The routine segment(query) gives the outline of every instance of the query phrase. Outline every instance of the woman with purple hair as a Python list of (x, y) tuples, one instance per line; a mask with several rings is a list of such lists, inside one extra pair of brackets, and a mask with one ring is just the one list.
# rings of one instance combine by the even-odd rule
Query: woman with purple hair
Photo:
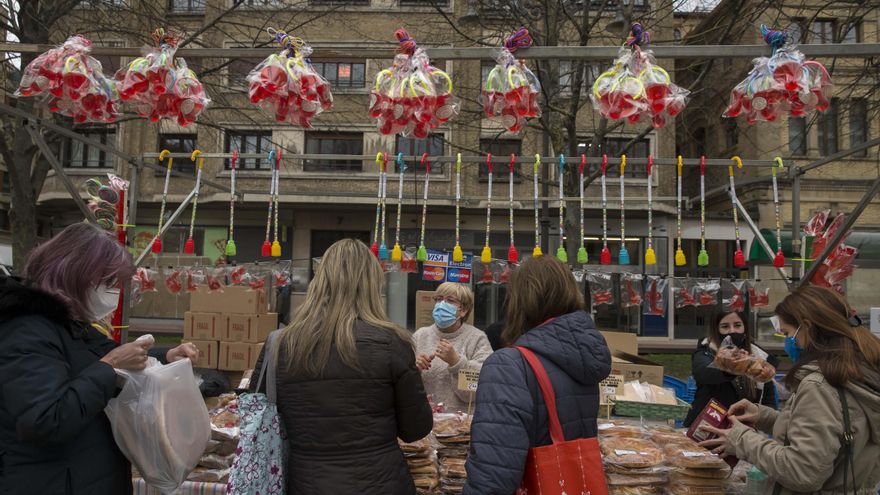
[(23, 270), (23, 278), (0, 278), (0, 492), (6, 495), (47, 494), (83, 495), (88, 494), (128, 494), (132, 492), (130, 464), (116, 445), (104, 408), (117, 391), (117, 376), (114, 369), (140, 370), (146, 366), (148, 354), (164, 362), (197, 357), (197, 350), (189, 343), (170, 350), (152, 348), (150, 343), (116, 344), (91, 325), (103, 320), (116, 309), (121, 283), (133, 275), (134, 267), (129, 254), (110, 234), (93, 225), (80, 223), (68, 227), (32, 252)]

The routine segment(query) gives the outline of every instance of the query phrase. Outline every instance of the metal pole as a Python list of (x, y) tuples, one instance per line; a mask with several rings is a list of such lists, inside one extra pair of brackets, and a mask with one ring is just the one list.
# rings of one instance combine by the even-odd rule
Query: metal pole
[[(123, 285), (123, 305), (121, 315), (120, 342), (123, 344), (127, 343), (129, 331), (130, 317), (130, 309), (132, 301), (132, 279), (126, 279)], [(131, 170), (128, 193), (128, 212), (126, 224), (137, 225), (136, 215), (137, 211), (139, 179), (139, 168), (134, 166)], [(129, 237), (126, 242), (130, 245), (132, 239)]]
[(818, 270), (820, 265), (825, 261), (834, 248), (835, 249), (869, 204), (880, 190), (880, 177), (878, 177), (853, 210), (847, 217), (844, 223), (836, 233), (820, 255), (812, 261), (811, 267), (799, 284), (801, 286), (807, 285)]
[[(161, 230), (156, 237), (161, 238), (173, 224), (176, 220), (185, 210), (196, 194), (196, 189), (194, 188), (184, 199), (179, 206), (169, 217), (165, 222)], [(140, 266), (152, 250), (152, 241), (145, 248), (135, 261), (135, 266)]]
[[(761, 246), (771, 261), (774, 257), (775, 253), (764, 238), (756, 224), (754, 222), (741, 202), (737, 200), (735, 202), (741, 216), (746, 222), (754, 234), (757, 241)], [(776, 268), (788, 287), (792, 288), (792, 282), (784, 268)], [(734, 200), (732, 191), (728, 191), (728, 195)]]
[(792, 209), (791, 228), (792, 256), (793, 260), (792, 265), (792, 280), (798, 280), (800, 276), (800, 270), (802, 261), (798, 261), (802, 258), (801, 251), (800, 203), (801, 183), (801, 170), (795, 166), (789, 169), (792, 182), (792, 197), (791, 204)]
[(25, 128), (28, 133), (43, 155), (55, 171), (56, 175), (65, 187), (75, 203), (88, 221), (93, 224), (97, 224), (97, 220), (94, 214), (88, 207), (81, 197), (79, 192), (76, 187), (65, 173), (63, 168), (60, 162), (51, 150), (43, 137), (34, 127), (30, 122)]
[(871, 148), (880, 145), (880, 138), (877, 138), (863, 143), (857, 146), (851, 148), (817, 160), (803, 167), (799, 167), (800, 173), (802, 174), (809, 171), (827, 164), (835, 162), (857, 152)]

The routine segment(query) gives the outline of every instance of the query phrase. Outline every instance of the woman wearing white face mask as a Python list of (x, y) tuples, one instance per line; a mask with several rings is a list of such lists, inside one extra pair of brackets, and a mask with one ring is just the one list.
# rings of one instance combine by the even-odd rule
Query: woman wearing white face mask
[(415, 333), (413, 338), (416, 348), (416, 364), (422, 371), (422, 376), (426, 391), (431, 396), (434, 403), (442, 403), (447, 412), (467, 411), (472, 392), (458, 390), (458, 372), (464, 369), (479, 370), (487, 357), (492, 354), (492, 349), (485, 332), (465, 322), (473, 309), (474, 301), (473, 292), (465, 285), (446, 281), (437, 288), (434, 299), (435, 305), (432, 314), (435, 324), (420, 329)]
[(129, 254), (111, 235), (92, 225), (83, 223), (70, 226), (32, 252), (23, 271), (23, 279), (0, 278), (0, 444), (0, 493), (6, 495), (43, 494), (127, 494), (132, 492), (130, 465), (116, 445), (104, 408), (117, 391), (117, 375), (113, 368), (135, 370), (144, 369), (148, 355), (167, 361), (197, 357), (197, 351), (189, 343), (172, 349), (151, 349), (152, 343), (133, 343), (118, 345), (92, 326), (116, 310), (119, 296), (119, 281), (132, 277), (134, 268)]

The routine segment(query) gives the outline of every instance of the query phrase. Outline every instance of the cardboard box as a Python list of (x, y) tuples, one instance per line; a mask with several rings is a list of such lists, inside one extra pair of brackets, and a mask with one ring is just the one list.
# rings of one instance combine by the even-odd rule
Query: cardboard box
[(663, 387), (663, 380), (664, 370), (663, 366), (638, 356), (618, 351), (612, 350), (612, 375), (624, 375), (625, 381), (641, 381), (650, 383), (659, 386)]
[(272, 331), (276, 330), (278, 326), (278, 317), (277, 313), (265, 313), (267, 314), (253, 315), (223, 314), (226, 323), (225, 332), (221, 335), (220, 340), (224, 342), (238, 342), (257, 343), (264, 342)]
[(268, 306), (266, 292), (261, 290), (255, 291), (247, 287), (231, 286), (225, 288), (221, 291), (208, 291), (205, 287), (191, 293), (190, 306), (190, 312), (237, 314), (266, 314)]
[(239, 342), (221, 342), (219, 349), (219, 362), (218, 369), (225, 371), (244, 371), (252, 368), (251, 364), (255, 362), (256, 358), (259, 354), (259, 344), (254, 344)]
[[(429, 326), (434, 324), (432, 314), (435, 303), (434, 304), (433, 298), (435, 294), (435, 291), (416, 291), (415, 323), (416, 329)], [(466, 322), (472, 326), (474, 322), (474, 313), (472, 310)]]
[(227, 319), (218, 313), (210, 313), (186, 312), (184, 316), (184, 339), (190, 340), (217, 341), (221, 340), (221, 336), (226, 332), (226, 326)]
[(601, 331), (600, 333), (605, 337), (607, 345), (611, 351), (618, 351), (633, 355), (638, 355), (638, 338), (636, 334), (631, 333), (611, 332)]
[(189, 342), (196, 346), (199, 352), (199, 357), (196, 363), (194, 363), (194, 367), (212, 369), (217, 369), (218, 363), (218, 353), (219, 343), (216, 341), (190, 340), (184, 339), (184, 342)]

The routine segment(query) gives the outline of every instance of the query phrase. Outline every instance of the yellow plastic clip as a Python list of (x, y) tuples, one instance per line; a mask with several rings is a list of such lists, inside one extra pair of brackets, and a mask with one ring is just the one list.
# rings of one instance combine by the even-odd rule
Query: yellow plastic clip
[(535, 154), (534, 172), (536, 175), (539, 171), (539, 170), (541, 163), (541, 158), (540, 154)]
[[(739, 169), (742, 169), (743, 166), (741, 158), (738, 156), (733, 156), (730, 160), (734, 161)], [(730, 167), (729, 165), (729, 177), (733, 177), (734, 173), (734, 169), (732, 164)]]
[(456, 165), (456, 172), (459, 173), (461, 172), (462, 161), (461, 158), (461, 153), (459, 153), (457, 154)]
[(622, 156), (621, 154), (620, 173), (620, 177), (624, 177), (625, 174), (626, 160), (627, 159), (625, 154), (623, 154)]
[(376, 156), (376, 160), (375, 160), (378, 167), (380, 174), (383, 170), (383, 154), (382, 152), (378, 152)]
[(168, 170), (171, 170), (172, 166), (173, 157), (168, 157), (171, 153), (168, 149), (164, 149), (160, 152), (159, 159), (160, 162), (164, 161), (167, 156), (168, 158), (168, 164), (167, 166)]
[(681, 155), (679, 155), (677, 161), (677, 173), (678, 177), (682, 177), (683, 160)]
[(199, 150), (198, 149), (194, 150), (191, 156), (191, 160), (195, 162), (198, 156), (199, 160), (198, 169), (201, 170), (203, 169), (204, 161), (204, 157), (199, 156), (203, 153)]
[(777, 168), (782, 169), (780, 168), (784, 168), (784, 164), (782, 158), (778, 156), (774, 158), (774, 160), (778, 166), (776, 166), (772, 167), (772, 175), (775, 176), (777, 175)]

